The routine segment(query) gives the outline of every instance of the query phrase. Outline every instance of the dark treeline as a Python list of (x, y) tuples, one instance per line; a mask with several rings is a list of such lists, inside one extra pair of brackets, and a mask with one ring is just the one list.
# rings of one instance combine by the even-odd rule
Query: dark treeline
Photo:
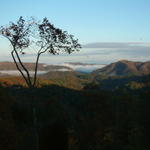
[(150, 145), (149, 141), (150, 137), (150, 108), (149, 110), (150, 102), (150, 89), (143, 90), (135, 89), (118, 89), (114, 91), (107, 91), (95, 89), (75, 90), (55, 85), (50, 85), (48, 86), (43, 86), (39, 88), (29, 89), (21, 86), (1, 87), (0, 88), (0, 149), (5, 150), (34, 150), (37, 146), (41, 150), (55, 149), (74, 150), (109, 150), (107, 149), (116, 150), (150, 150)]

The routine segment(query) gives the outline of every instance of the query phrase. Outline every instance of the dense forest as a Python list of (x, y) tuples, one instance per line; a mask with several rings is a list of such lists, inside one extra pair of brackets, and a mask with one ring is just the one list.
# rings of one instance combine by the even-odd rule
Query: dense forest
[(0, 78), (0, 149), (5, 150), (31, 150), (35, 149), (44, 150), (52, 149), (77, 150), (138, 150), (150, 150), (150, 145), (149, 141), (150, 137), (150, 108), (149, 110), (150, 102), (150, 75), (117, 77), (98, 76), (81, 73), (69, 72), (55, 72), (51, 73), (48, 73), (38, 78), (38, 88), (28, 89), (21, 77), (13, 77), (9, 76)]

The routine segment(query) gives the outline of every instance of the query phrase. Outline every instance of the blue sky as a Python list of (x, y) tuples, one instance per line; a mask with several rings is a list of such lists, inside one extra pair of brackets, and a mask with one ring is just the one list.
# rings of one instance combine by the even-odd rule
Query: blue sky
[[(1, 8), (0, 19), (0, 26), (5, 25), (9, 23), (9, 21), (15, 21), (21, 16), (28, 18), (32, 16), (39, 20), (46, 17), (56, 26), (65, 30), (74, 35), (78, 38), (80, 43), (83, 44), (94, 43), (92, 44), (100, 45), (100, 49), (96, 50), (90, 49), (74, 55), (66, 56), (67, 60), (64, 60), (65, 56), (62, 57), (54, 58), (56, 62), (61, 58), (63, 63), (63, 61), (74, 61), (80, 61), (102, 63), (109, 62), (124, 58), (134, 60), (145, 60), (145, 61), (150, 59), (150, 19), (150, 0), (1, 0), (0, 4)], [(3, 39), (0, 36), (0, 60), (6, 60), (10, 51), (10, 46), (8, 41)], [(106, 52), (110, 51), (109, 56)], [(2, 53), (7, 57), (3, 57)], [(84, 59), (80, 56), (84, 55)], [(131, 42), (130, 46), (127, 45)], [(119, 47), (121, 43), (122, 47)], [(96, 46), (92, 46), (94, 47), (99, 48)], [(114, 42), (116, 44), (111, 44)], [(132, 47), (134, 44), (134, 48)], [(105, 55), (102, 54), (105, 53)]]
[(0, 3), (1, 8), (0, 19), (0, 25), (4, 25), (11, 21), (15, 21), (20, 16), (28, 17), (32, 16), (38, 19), (42, 19), (44, 17), (48, 17), (50, 21), (58, 27), (68, 31), (70, 33), (75, 35), (83, 44), (95, 42), (137, 42), (141, 41), (146, 42), (150, 41), (150, 0), (2, 0)]

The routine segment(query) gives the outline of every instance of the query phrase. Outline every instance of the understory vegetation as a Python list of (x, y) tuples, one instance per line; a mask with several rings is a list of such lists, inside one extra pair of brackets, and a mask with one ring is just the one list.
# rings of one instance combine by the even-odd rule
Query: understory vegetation
[[(136, 80), (132, 82), (129, 80), (117, 88), (117, 82), (121, 83), (120, 79), (106, 79), (110, 82), (102, 81), (98, 80), (91, 82), (88, 81), (88, 77), (82, 76), (78, 78), (62, 78), (62, 80), (54, 79), (39, 79), (38, 87), (30, 89), (26, 87), (24, 81), (19, 77), (9, 77), (0, 79), (0, 149), (5, 150), (33, 150), (38, 146), (39, 150), (57, 149), (66, 150), (124, 150), (150, 150), (150, 145), (149, 141), (150, 137), (150, 91), (149, 84), (147, 84), (148, 79), (144, 77), (145, 80)], [(109, 84), (111, 84), (112, 82), (115, 87), (114, 88), (110, 88)]]

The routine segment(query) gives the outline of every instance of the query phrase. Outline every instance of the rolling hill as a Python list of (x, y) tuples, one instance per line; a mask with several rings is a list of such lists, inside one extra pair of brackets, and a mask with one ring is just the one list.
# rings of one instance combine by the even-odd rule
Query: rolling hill
[(106, 66), (107, 67), (104, 67), (100, 69), (98, 69), (92, 72), (92, 74), (98, 75), (113, 76), (122, 76), (139, 75), (146, 75), (150, 74), (150, 61), (144, 62), (136, 62), (125, 60), (121, 60), (117, 62), (116, 62)]
[[(38, 70), (43, 71), (51, 71), (62, 70), (62, 69), (66, 70), (71, 71), (72, 69), (66, 66), (54, 65), (48, 65), (40, 63), (38, 65)], [(16, 66), (15, 66), (14, 62), (0, 62), (0, 70), (7, 70), (5, 71), (13, 70), (17, 70)], [(35, 63), (24, 63), (25, 67), (28, 68), (29, 71), (34, 71), (35, 67)]]

